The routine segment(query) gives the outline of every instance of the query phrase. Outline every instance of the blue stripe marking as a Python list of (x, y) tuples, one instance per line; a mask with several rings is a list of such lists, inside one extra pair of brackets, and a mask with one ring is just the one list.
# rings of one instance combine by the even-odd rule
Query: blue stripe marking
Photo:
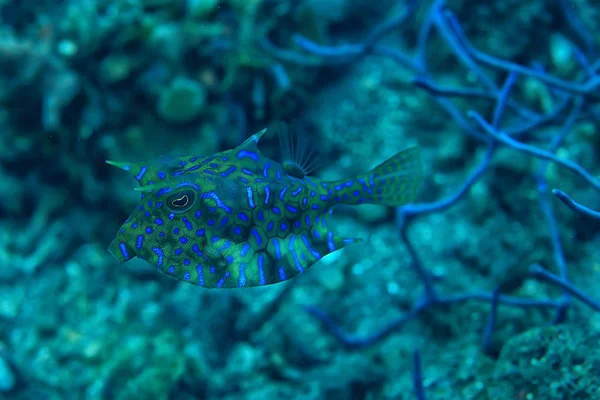
[(265, 196), (264, 204), (268, 204), (270, 200), (270, 191), (269, 186), (265, 186), (264, 188)]
[(251, 231), (252, 235), (254, 236), (256, 240), (258, 245), (262, 245), (263, 240), (259, 232), (254, 228), (252, 228)]
[(203, 267), (200, 263), (196, 267), (197, 274), (198, 280), (198, 285), (200, 286), (204, 286), (204, 284)]
[(257, 153), (245, 150), (240, 150), (237, 155), (238, 159), (241, 159), (246, 157), (250, 158), (255, 161), (259, 161), (259, 157)]
[(279, 260), (281, 257), (281, 252), (279, 240), (276, 238), (272, 238), (273, 243), (275, 250), (276, 259)]
[(136, 247), (137, 249), (141, 249), (143, 245), (144, 236), (143, 235), (139, 235), (137, 238)]
[(256, 207), (253, 196), (253, 192), (251, 187), (247, 187), (246, 192), (247, 190), (247, 197), (248, 203), (250, 208), (253, 209)]
[(230, 168), (220, 174), (220, 176), (225, 177), (229, 175), (236, 170), (236, 168), (235, 166), (231, 166)]
[(197, 165), (193, 166), (187, 169), (188, 172), (194, 171), (199, 169), (200, 167), (200, 165)]
[(285, 270), (283, 266), (280, 266), (279, 269), (279, 273), (280, 281), (285, 281), (286, 279), (286, 275)]
[(231, 213), (231, 208), (226, 205), (218, 196), (215, 192), (208, 192), (202, 194), (202, 198), (210, 198), (215, 201), (216, 205), (220, 208), (224, 210), (228, 213)]
[(186, 271), (183, 276), (184, 280), (188, 281), (190, 279), (191, 275), (190, 273)]
[(188, 230), (193, 230), (193, 226), (191, 222), (185, 217), (182, 217), (182, 221), (185, 225)]
[(275, 213), (277, 215), (281, 214), (280, 213), (280, 209), (277, 207), (273, 207), (272, 209), (273, 213)]
[(222, 228), (228, 223), (229, 219), (228, 217), (223, 217), (220, 224), (220, 228)]
[(301, 273), (305, 270), (304, 269), (300, 263), (296, 252), (294, 248), (294, 244), (296, 236), (291, 234), (288, 249), (291, 253), (293, 256), (294, 261), (296, 269)]
[(230, 247), (231, 243), (230, 241), (225, 241), (225, 242), (218, 251), (219, 255), (221, 253)]
[(192, 247), (192, 251), (199, 255), (199, 256), (204, 257), (204, 255), (200, 249), (199, 248), (197, 244), (194, 244)]
[(264, 219), (264, 215), (262, 211), (262, 210), (257, 213), (257, 218), (259, 221), (263, 221)]
[(372, 175), (371, 173), (368, 177), (369, 185), (371, 186), (375, 186), (374, 177), (373, 173)]
[(263, 253), (259, 253), (258, 258), (258, 263), (257, 268), (258, 266), (259, 280), (259, 285), (265, 285), (266, 283), (266, 278), (264, 272), (264, 255)]
[(158, 258), (157, 262), (157, 266), (159, 269), (162, 268), (164, 257), (164, 253), (161, 248), (157, 247), (153, 247), (152, 250), (157, 256)]
[(332, 252), (336, 250), (335, 245), (333, 238), (333, 234), (332, 232), (328, 232), (328, 247), (331, 253)]
[(248, 253), (251, 247), (248, 243), (245, 243), (240, 251), (240, 255), (241, 257), (245, 257)]
[(302, 235), (301, 237), (303, 242), (312, 255), (317, 259), (322, 259), (321, 254), (312, 247), (307, 236), (306, 235)]
[(293, 213), (296, 213), (298, 211), (297, 208), (292, 206), (288, 204), (287, 206), (286, 204), (286, 209), (289, 211)]
[(120, 250), (124, 258), (127, 260), (130, 258), (127, 250), (126, 245), (125, 243), (121, 242), (119, 245)]
[(191, 187), (198, 191), (202, 189), (201, 188), (199, 185), (192, 182), (182, 182), (178, 184), (177, 183), (177, 187)]
[(310, 217), (311, 216), (307, 215), (305, 217), (305, 222), (308, 227), (312, 226), (311, 225)]
[(276, 172), (276, 176), (278, 180), (281, 180), (282, 176), (281, 174), (281, 170), (279, 169), (277, 169)]
[(268, 231), (271, 231), (273, 229), (274, 225), (275, 224), (271, 221), (270, 221), (267, 226)]
[(298, 194), (302, 192), (302, 188), (300, 185), (297, 189), (292, 192), (292, 196), (294, 196), (294, 197), (298, 195)]
[(138, 175), (136, 175), (135, 179), (138, 181), (142, 180), (142, 179), (145, 174), (147, 170), (147, 168), (146, 166), (142, 166)]
[(281, 201), (284, 201), (285, 195), (288, 189), (287, 186), (283, 188), (280, 192), (279, 197)]
[(268, 175), (268, 174), (270, 167), (270, 163), (266, 163), (263, 170), (263, 176), (266, 178), (270, 177)]
[(222, 286), (227, 279), (229, 278), (230, 274), (230, 272), (228, 271), (226, 271), (222, 278), (216, 283), (216, 287), (218, 288), (222, 287)]
[(254, 173), (250, 170), (246, 168), (243, 168), (242, 171), (244, 173), (247, 175), (252, 176), (253, 174)]
[(239, 272), (239, 276), (238, 287), (241, 287), (245, 286), (247, 279), (246, 280), (245, 269), (245, 263), (241, 263)]
[(317, 185), (310, 179), (306, 176), (304, 178), (305, 181), (314, 187), (317, 188)]

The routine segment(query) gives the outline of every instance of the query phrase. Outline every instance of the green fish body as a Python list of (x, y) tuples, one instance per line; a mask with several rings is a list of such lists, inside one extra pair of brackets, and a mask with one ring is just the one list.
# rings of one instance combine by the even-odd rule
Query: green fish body
[(277, 162), (262, 155), (257, 146), (266, 129), (253, 135), (238, 147), (209, 156), (161, 157), (142, 163), (107, 162), (130, 172), (140, 185), (141, 199), (108, 248), (121, 264), (137, 256), (157, 267), (159, 271), (173, 278), (208, 288), (226, 288), (263, 286), (288, 280), (303, 272), (326, 255), (361, 240), (354, 238), (342, 238), (335, 235), (326, 227), (325, 218), (334, 206), (341, 204), (354, 205), (365, 203), (399, 206), (414, 200), (421, 177), (418, 148), (414, 147), (399, 153), (364, 175), (339, 181), (325, 181), (306, 175), (290, 164)]

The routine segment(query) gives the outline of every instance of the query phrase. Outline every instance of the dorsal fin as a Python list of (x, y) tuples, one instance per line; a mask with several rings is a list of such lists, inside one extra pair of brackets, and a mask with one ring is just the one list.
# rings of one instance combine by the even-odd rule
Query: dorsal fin
[(314, 147), (310, 147), (308, 139), (300, 133), (301, 128), (297, 122), (293, 121), (289, 127), (285, 122), (277, 122), (273, 124), (271, 129), (276, 131), (279, 138), (281, 154), (281, 162), (284, 170), (291, 176), (301, 179), (308, 175), (319, 167), (318, 162), (318, 157), (316, 156)]
[(266, 128), (265, 128), (249, 137), (241, 144), (234, 149), (235, 153), (236, 152), (243, 149), (250, 151), (257, 151), (258, 149), (257, 145), (260, 140), (264, 134), (267, 130)]

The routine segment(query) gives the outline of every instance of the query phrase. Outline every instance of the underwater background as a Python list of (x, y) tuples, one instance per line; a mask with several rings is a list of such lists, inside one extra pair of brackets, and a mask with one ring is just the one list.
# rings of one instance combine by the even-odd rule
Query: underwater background
[[(600, 148), (600, 3), (590, 0), (411, 0), (0, 0), (0, 399), (482, 399), (600, 399), (600, 192), (598, 152)], [(163, 155), (208, 155), (234, 147), (275, 121), (298, 121), (303, 137), (319, 155), (315, 176), (332, 181), (358, 175), (414, 144), (420, 147), (423, 179), (415, 202), (397, 209), (373, 205), (336, 208), (327, 225), (339, 236), (366, 239), (327, 256), (295, 279), (265, 287), (211, 290), (172, 280), (141, 259), (119, 264), (106, 249), (141, 197), (131, 175), (106, 164), (104, 160), (145, 161)], [(259, 143), (261, 151), (277, 161), (282, 157), (277, 136), (266, 133)]]

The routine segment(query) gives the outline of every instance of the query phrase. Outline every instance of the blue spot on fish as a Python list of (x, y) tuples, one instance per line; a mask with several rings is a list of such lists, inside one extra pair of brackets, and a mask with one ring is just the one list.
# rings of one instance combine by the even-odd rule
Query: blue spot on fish
[(246, 150), (240, 150), (237, 155), (238, 158), (240, 159), (248, 157), (249, 158), (255, 161), (259, 161), (259, 157), (257, 153), (248, 151)]
[(127, 260), (130, 258), (128, 253), (127, 248), (125, 243), (121, 242), (119, 245), (120, 250), (124, 258)]

